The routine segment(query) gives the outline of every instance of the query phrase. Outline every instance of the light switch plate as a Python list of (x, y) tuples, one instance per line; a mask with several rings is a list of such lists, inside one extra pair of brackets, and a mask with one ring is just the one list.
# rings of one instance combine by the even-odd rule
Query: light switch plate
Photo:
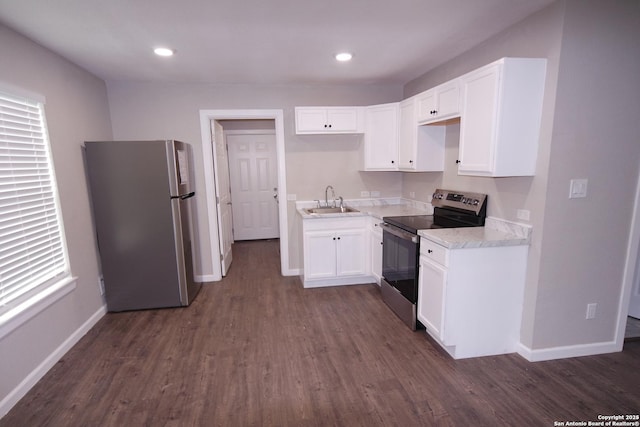
[(587, 189), (588, 179), (572, 179), (570, 182), (570, 190), (569, 197), (570, 199), (575, 198), (583, 198), (587, 196)]

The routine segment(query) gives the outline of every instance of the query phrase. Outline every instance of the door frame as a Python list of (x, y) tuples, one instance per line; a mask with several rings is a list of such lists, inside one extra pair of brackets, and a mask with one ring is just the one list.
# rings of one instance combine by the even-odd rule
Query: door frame
[(214, 163), (212, 145), (212, 140), (210, 132), (210, 122), (214, 120), (274, 120), (276, 140), (278, 180), (278, 197), (280, 201), (278, 206), (280, 234), (280, 250), (281, 274), (285, 276), (297, 275), (297, 271), (291, 270), (289, 264), (289, 246), (287, 209), (288, 207), (286, 185), (285, 149), (284, 138), (283, 109), (268, 109), (266, 110), (200, 110), (200, 118), (205, 184), (205, 196), (208, 214), (209, 230), (209, 243), (212, 259), (214, 281), (222, 280), (217, 217), (217, 206), (215, 198), (214, 171)]
[[(629, 238), (625, 263), (622, 287), (619, 303), (618, 310), (619, 317), (616, 331), (615, 344), (618, 350), (622, 350), (624, 343), (624, 337), (632, 291), (636, 274), (640, 274), (636, 269), (640, 270), (640, 262), (638, 262), (638, 256), (640, 253), (640, 172), (636, 184), (636, 190), (633, 210), (629, 234)], [(640, 164), (638, 170), (640, 171)]]

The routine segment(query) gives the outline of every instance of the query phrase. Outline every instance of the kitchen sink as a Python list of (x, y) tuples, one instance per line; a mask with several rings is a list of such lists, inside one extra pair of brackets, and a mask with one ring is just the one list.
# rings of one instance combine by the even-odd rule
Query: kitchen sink
[(308, 208), (304, 210), (310, 214), (331, 214), (342, 213), (359, 212), (358, 210), (348, 207), (320, 207), (316, 208)]

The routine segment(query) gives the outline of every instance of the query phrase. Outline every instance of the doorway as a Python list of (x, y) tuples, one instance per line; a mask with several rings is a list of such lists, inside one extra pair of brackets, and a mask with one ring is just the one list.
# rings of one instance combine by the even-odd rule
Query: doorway
[[(619, 319), (616, 337), (616, 344), (621, 349), (626, 338), (636, 338), (637, 332), (640, 328), (635, 318), (640, 316), (640, 174), (639, 172), (636, 188), (635, 200), (630, 229), (630, 235), (627, 252), (623, 282), (623, 288), (620, 300), (619, 313)], [(640, 172), (640, 164), (638, 169)]]
[(277, 189), (276, 193), (279, 201), (278, 206), (278, 221), (280, 240), (280, 248), (281, 274), (285, 276), (298, 275), (299, 271), (290, 269), (289, 263), (288, 208), (286, 186), (286, 175), (284, 137), (283, 110), (200, 110), (200, 117), (202, 144), (202, 150), (205, 180), (205, 195), (208, 214), (209, 246), (211, 257), (210, 261), (212, 272), (212, 277), (214, 281), (222, 279), (221, 255), (219, 244), (220, 240), (217, 213), (219, 208), (215, 193), (214, 166), (214, 152), (210, 127), (212, 121), (237, 120), (272, 120), (275, 127), (277, 171)]
[(228, 157), (232, 205), (233, 227), (233, 241), (269, 239), (279, 238), (278, 203), (279, 205), (277, 174), (277, 152), (275, 132), (273, 128), (273, 121), (222, 121)]

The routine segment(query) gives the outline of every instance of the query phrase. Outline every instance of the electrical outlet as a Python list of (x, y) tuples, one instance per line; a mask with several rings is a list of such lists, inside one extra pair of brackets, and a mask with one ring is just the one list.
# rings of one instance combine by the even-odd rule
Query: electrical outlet
[(102, 276), (100, 276), (98, 277), (98, 281), (100, 292), (100, 294), (103, 295), (105, 294), (104, 280)]
[(530, 220), (530, 210), (518, 209), (516, 215), (517, 213), (517, 218), (521, 220), (528, 221)]
[(409, 191), (409, 195), (411, 198), (415, 198), (415, 192), (411, 191), (410, 193)]
[(596, 315), (596, 313), (597, 303), (589, 303), (591, 304), (587, 304), (586, 319), (594, 319)]
[(361, 191), (360, 196), (360, 197), (365, 198), (369, 198), (370, 196), (370, 192), (368, 191)]
[(378, 191), (371, 191), (371, 197), (380, 197), (380, 192)]

